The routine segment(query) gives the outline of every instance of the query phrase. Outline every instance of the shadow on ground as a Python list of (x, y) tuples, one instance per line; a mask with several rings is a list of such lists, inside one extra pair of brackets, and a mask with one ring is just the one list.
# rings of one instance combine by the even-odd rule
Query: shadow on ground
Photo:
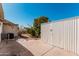
[(0, 56), (33, 56), (33, 54), (27, 49), (14, 40), (9, 40), (6, 44), (6, 41), (2, 41), (0, 44)]

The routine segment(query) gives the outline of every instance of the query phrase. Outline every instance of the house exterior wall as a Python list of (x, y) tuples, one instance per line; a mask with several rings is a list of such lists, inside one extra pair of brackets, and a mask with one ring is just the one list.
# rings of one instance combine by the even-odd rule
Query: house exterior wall
[(4, 24), (3, 27), (3, 33), (14, 33), (14, 36), (18, 36), (18, 27), (16, 26), (8, 25)]
[[(51, 43), (51, 45), (61, 48), (65, 49), (65, 50), (74, 52), (75, 53), (79, 54), (79, 45), (78, 47), (79, 43), (79, 35), (78, 37), (79, 33), (79, 17), (75, 17), (73, 18), (69, 18), (61, 21), (53, 22), (46, 24), (42, 24), (41, 27), (41, 39), (49, 44)], [(47, 26), (48, 24), (49, 26)], [(52, 28), (52, 32), (51, 30)], [(49, 25), (49, 24), (50, 24), (51, 25)], [(49, 33), (48, 34), (48, 32), (49, 32)], [(51, 33), (52, 33), (52, 34), (51, 35)]]
[(4, 23), (0, 22), (0, 43), (1, 41), (1, 35), (3, 31), (3, 24)]

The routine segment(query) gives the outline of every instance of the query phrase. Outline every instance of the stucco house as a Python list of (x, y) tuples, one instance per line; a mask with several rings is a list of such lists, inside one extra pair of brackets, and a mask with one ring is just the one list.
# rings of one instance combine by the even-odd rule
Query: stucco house
[[(18, 25), (13, 23), (9, 21), (4, 19), (0, 19), (0, 38), (1, 40), (0, 41), (3, 39), (15, 39), (13, 38), (18, 36)], [(11, 38), (9, 38), (9, 37), (10, 37)]]
[(4, 18), (4, 14), (1, 2), (0, 4), (0, 43), (1, 41), (1, 40), (6, 39), (13, 39), (18, 36), (18, 25), (13, 23), (9, 21)]

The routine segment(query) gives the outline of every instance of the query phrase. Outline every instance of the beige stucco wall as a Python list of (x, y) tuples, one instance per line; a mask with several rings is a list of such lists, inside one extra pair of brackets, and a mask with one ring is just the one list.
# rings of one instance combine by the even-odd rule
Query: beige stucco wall
[(0, 24), (0, 43), (1, 41), (1, 34), (3, 30), (2, 31), (3, 27), (3, 23), (1, 21)]
[(17, 26), (13, 26), (4, 24), (3, 27), (3, 33), (14, 33), (15, 36), (19, 35), (18, 34), (18, 27)]

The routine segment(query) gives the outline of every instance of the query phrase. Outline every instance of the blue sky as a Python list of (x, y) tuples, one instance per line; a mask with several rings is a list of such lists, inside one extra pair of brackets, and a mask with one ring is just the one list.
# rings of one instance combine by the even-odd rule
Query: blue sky
[(69, 4), (65, 3), (67, 4), (61, 3), (41, 3), (43, 4), (39, 3), (11, 3), (13, 4), (9, 3), (4, 3), (3, 5), (2, 3), (4, 11), (5, 19), (9, 20), (20, 25), (27, 26), (27, 24), (33, 25), (32, 24), (35, 18), (42, 16), (45, 16), (49, 18), (49, 20), (56, 21), (54, 20), (59, 20), (65, 18), (74, 17), (75, 16), (79, 16), (79, 4), (75, 3), (76, 4), (72, 3), (72, 4), (67, 3)]

